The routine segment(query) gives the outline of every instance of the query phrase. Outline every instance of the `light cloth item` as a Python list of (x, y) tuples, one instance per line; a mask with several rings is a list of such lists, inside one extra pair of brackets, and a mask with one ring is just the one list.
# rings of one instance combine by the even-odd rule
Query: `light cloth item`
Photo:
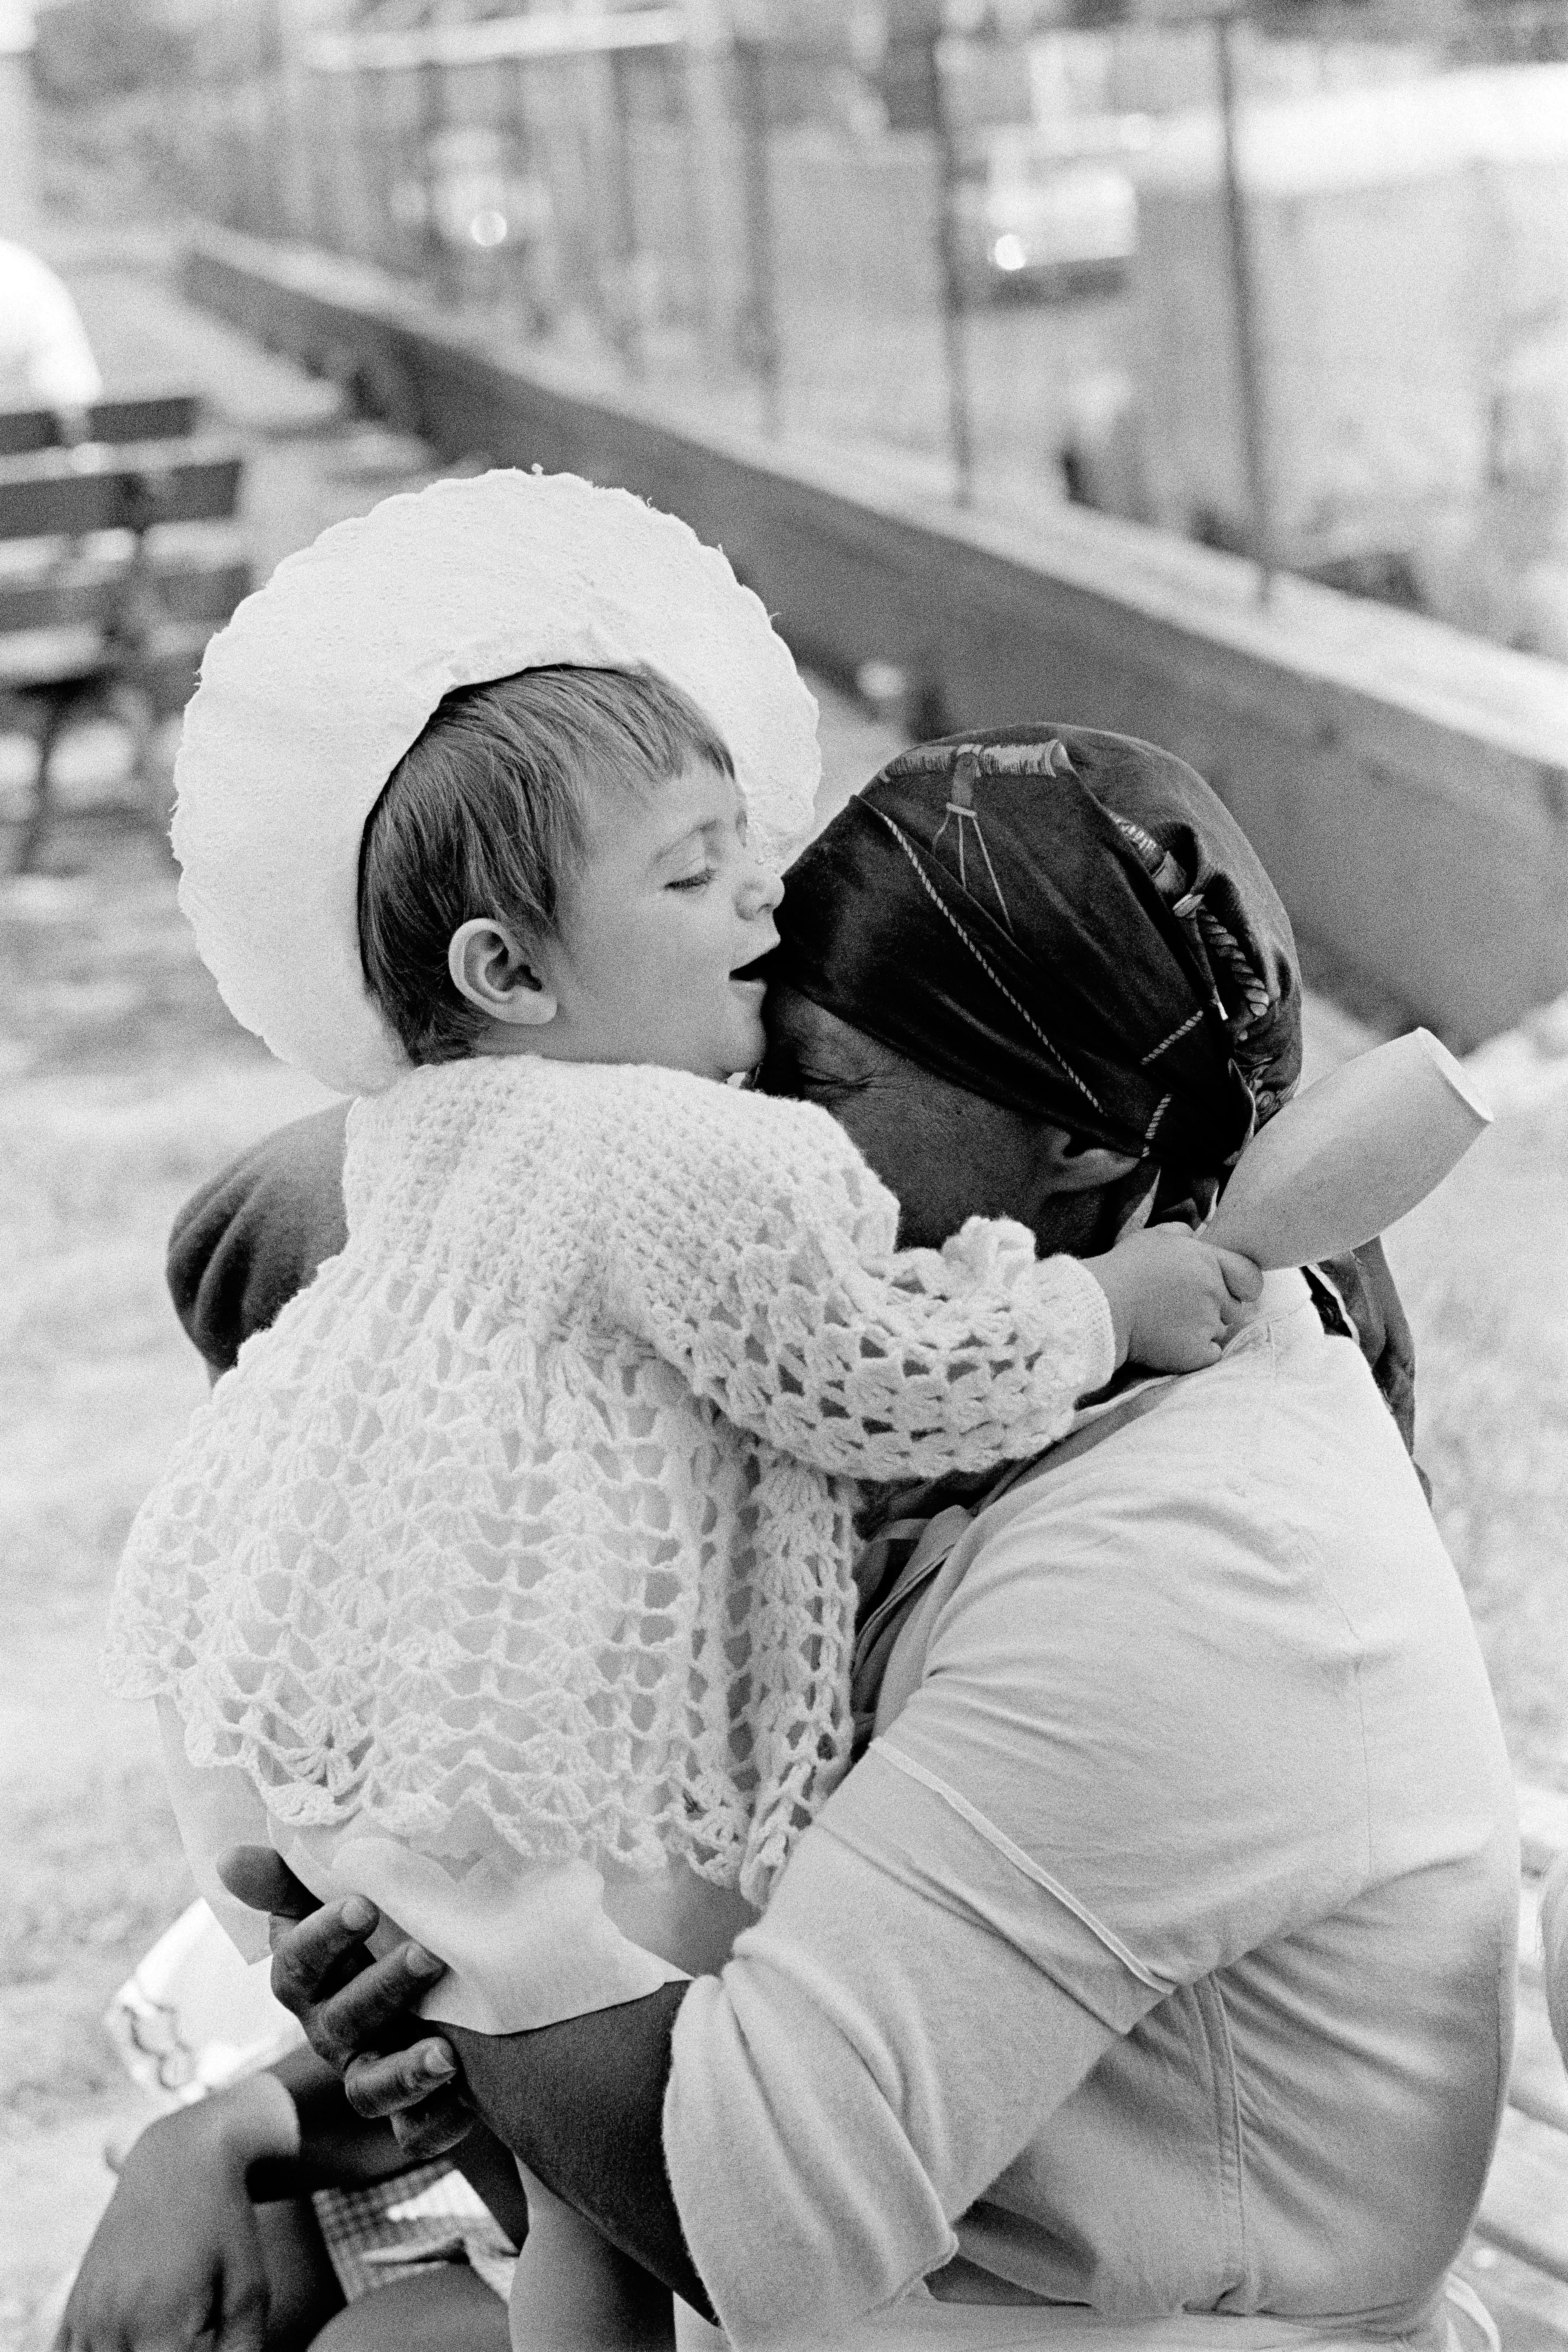
[(279, 1055), (342, 1093), (377, 1092), (407, 1066), (405, 1052), (365, 987), (357, 937), (358, 872), (363, 825), (394, 770), (447, 693), (548, 664), (649, 667), (689, 694), (729, 747), (759, 843), (783, 864), (806, 835), (820, 772), (816, 705), (760, 601), (685, 524), (631, 496), (574, 478), (500, 470), (391, 498), (286, 559), (208, 646), (177, 757), (174, 846), (183, 869), (179, 900), (229, 1010)]
[(1238, 2350), (1280, 2313), (1330, 2336), (1432, 2338), (1438, 2293), (1479, 2202), (1507, 2091), (1519, 1871), (1511, 1775), (1472, 1625), (1409, 1462), (1355, 1347), (1324, 1333), (1300, 1275), (1269, 1275), (1261, 1314), (1213, 1369), (1167, 1382), (1142, 1415), (1042, 1468), (983, 1513), (912, 1606), (885, 1671), (873, 1745), (798, 1843), (764, 1917), (680, 2005), (664, 2115), (664, 2153), (691, 2258), (737, 2346), (833, 2345), (922, 2277), (956, 2304), (1025, 2294), (1128, 2321), (1217, 2307)]
[(304, 2042), (299, 2021), (272, 1997), (266, 1969), (246, 1966), (205, 1901), (197, 1900), (165, 1930), (114, 1995), (103, 2017), (104, 2029), (132, 2081), (156, 2094), (186, 2105), (273, 2063)]
[(100, 398), (103, 382), (75, 302), (62, 279), (35, 253), (15, 242), (0, 239), (0, 404), (36, 404), (69, 412)]
[[(454, 1971), (428, 2011), (499, 2033), (621, 1999), (619, 1946), (601, 1934), (595, 1871), (657, 1876), (675, 1863), (759, 1906), (848, 1758), (854, 1480), (926, 1478), (1039, 1453), (1114, 1368), (1110, 1314), (1099, 1283), (1070, 1257), (1037, 1262), (1026, 1227), (973, 1220), (941, 1251), (895, 1252), (899, 1206), (826, 1111), (659, 1068), (571, 1065), (526, 1055), (435, 1066), (355, 1106), (348, 1123), (346, 1246), (221, 1380), (134, 1524), (115, 1593), (107, 1664), (111, 1688), (172, 1703), (191, 1771), (173, 1776), (200, 1885), (217, 1908), (212, 1856), (262, 1830), (314, 1885), (353, 1884), (351, 1839), (377, 1874), (363, 1890), (433, 1945)], [(523, 1898), (560, 1958), (543, 1981)]]

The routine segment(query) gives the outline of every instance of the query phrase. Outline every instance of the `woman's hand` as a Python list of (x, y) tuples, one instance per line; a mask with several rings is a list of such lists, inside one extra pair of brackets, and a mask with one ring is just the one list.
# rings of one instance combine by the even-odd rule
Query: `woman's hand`
[[(479, 2111), (498, 2140), (624, 2252), (704, 2315), (710, 2306), (686, 2243), (662, 2156), (662, 2112), (677, 2012), (689, 1987), (683, 1979), (632, 2001), (510, 2035), (492, 2036), (454, 2028)], [(301, 2022), (314, 2053), (342, 2075), (349, 2103), (360, 2116), (387, 2117), (405, 2152), (420, 2158), (443, 2153), (467, 2136), (474, 2121), (451, 2042), (428, 2034), (414, 2011), (443, 1969), (434, 1957), (409, 1942), (378, 1961), (364, 1949), (379, 1916), (362, 1896), (321, 1906), (268, 1848), (233, 1848), (218, 1861), (219, 1876), (233, 1895), (272, 1916), (273, 1992)]]
[(424, 2161), (447, 2152), (468, 2136), (475, 2119), (458, 2086), (458, 2063), (448, 2041), (427, 2032), (416, 2009), (444, 1969), (437, 1958), (410, 1941), (378, 1961), (365, 1948), (380, 1920), (374, 1906), (359, 1895), (321, 1906), (275, 1853), (265, 1847), (237, 1847), (219, 1858), (219, 1876), (237, 1899), (270, 1915), (273, 1994), (301, 2023), (312, 2050), (342, 2076), (349, 2104), (362, 2117), (387, 2117), (400, 2146), (410, 2158)]
[(260, 2352), (268, 2323), (269, 2291), (261, 2240), (246, 2179), (249, 2164), (283, 2151), (283, 2135), (265, 2111), (273, 2095), (287, 2103), (287, 2095), (270, 2077), (258, 2079), (153, 2123), (136, 2141), (124, 2161), (114, 2194), (82, 2260), (55, 2342), (55, 2352), (163, 2352), (163, 2347), (202, 2342), (216, 2352)]

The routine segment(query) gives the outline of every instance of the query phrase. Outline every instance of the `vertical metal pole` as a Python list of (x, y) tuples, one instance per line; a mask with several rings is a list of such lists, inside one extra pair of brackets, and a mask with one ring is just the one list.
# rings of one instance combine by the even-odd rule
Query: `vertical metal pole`
[[(545, 314), (548, 258), (540, 249), (544, 237), (537, 220), (531, 220), (526, 227), (508, 223), (512, 234), (507, 276), (513, 332), (525, 341), (542, 331)], [(527, 63), (521, 56), (513, 58), (510, 69), (499, 68), (504, 75), (506, 135), (501, 146), (507, 179), (518, 188), (545, 184), (553, 193), (552, 176), (541, 170), (530, 110)]]
[(319, 159), (329, 188), (329, 215), (333, 223), (338, 250), (348, 256), (365, 258), (363, 231), (365, 209), (361, 178), (363, 137), (357, 71), (329, 75), (308, 67), (301, 71), (300, 87), (311, 92), (307, 121), (325, 151)]
[(939, 214), (937, 230), (942, 297), (943, 360), (946, 381), (949, 449), (953, 463), (956, 503), (965, 508), (973, 502), (974, 463), (972, 403), (967, 365), (963, 291), (954, 229), (954, 198), (958, 179), (956, 145), (941, 69), (940, 32), (933, 28), (929, 49), (931, 118), (937, 148)]
[(741, 118), (747, 297), (742, 337), (744, 363), (757, 375), (765, 431), (776, 438), (783, 431), (781, 347), (778, 315), (775, 226), (770, 165), (765, 36), (749, 31), (736, 37), (733, 53)]
[(452, 300), (455, 289), (437, 216), (437, 143), (446, 123), (445, 67), (438, 58), (432, 57), (417, 68), (419, 96), (419, 170), (423, 198), (422, 243), (422, 271), (440, 299)]
[(602, 79), (592, 58), (584, 54), (572, 68), (572, 150), (576, 178), (572, 192), (570, 246), (563, 230), (562, 256), (566, 285), (583, 289), (589, 315), (606, 345), (618, 354), (622, 349), (614, 287), (606, 283), (603, 240), (599, 232), (598, 194), (603, 150)]
[(357, 62), (353, 68), (356, 102), (355, 118), (361, 185), (364, 194), (369, 237), (369, 257), (379, 266), (395, 272), (405, 267), (403, 226), (394, 210), (393, 198), (402, 178), (403, 163), (394, 121), (395, 98), (391, 76), (383, 66)]
[(712, 344), (714, 262), (709, 232), (692, 89), (696, 63), (689, 47), (684, 45), (667, 60), (666, 71), (679, 146), (681, 206), (684, 216), (681, 244), (683, 326), (695, 328), (700, 348)]
[(1215, 25), (1221, 104), (1228, 253), (1246, 467), (1247, 472), (1252, 552), (1258, 568), (1259, 602), (1268, 602), (1278, 564), (1274, 526), (1253, 252), (1238, 156), (1237, 86), (1233, 41), (1236, 19), (1226, 16)]
[(369, 134), (371, 69), (356, 60), (342, 72), (342, 110), (347, 119), (346, 152), (341, 160), (346, 218), (349, 222), (346, 248), (362, 259), (384, 262), (382, 229), (385, 215), (387, 187), (384, 174), (372, 165), (372, 152), (384, 163), (384, 139)]
[(605, 55), (611, 100), (611, 139), (613, 213), (616, 240), (617, 278), (615, 305), (616, 331), (625, 366), (633, 379), (640, 379), (644, 372), (640, 289), (637, 283), (637, 241), (630, 143), (631, 129), (623, 53), (613, 48)]

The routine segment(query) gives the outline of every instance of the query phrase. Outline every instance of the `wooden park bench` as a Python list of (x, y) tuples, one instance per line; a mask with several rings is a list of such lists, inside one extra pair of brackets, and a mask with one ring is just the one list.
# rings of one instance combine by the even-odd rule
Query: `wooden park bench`
[(69, 439), (70, 425), (46, 410), (0, 410), (0, 728), (26, 733), (37, 745), (34, 789), (15, 862), (24, 871), (37, 860), (54, 813), (54, 758), (66, 730), (87, 716), (107, 712), (132, 731), (135, 786), (160, 824), (165, 812), (150, 804), (151, 749), (155, 728), (188, 700), (206, 641), (249, 588), (249, 568), (234, 530), (243, 460), (231, 440), (197, 432), (198, 404), (194, 396), (177, 394), (97, 403), (85, 413), (89, 440)]
[(1497, 2319), (1505, 2352), (1568, 2352), (1568, 2074), (1552, 2037), (1543, 1989), (1540, 1926), (1541, 1883), (1552, 1862), (1568, 1849), (1568, 1796), (1521, 1783), (1519, 1792), (1524, 1886), (1521, 1916), (1516, 2045), (1503, 2127), (1464, 2269)]

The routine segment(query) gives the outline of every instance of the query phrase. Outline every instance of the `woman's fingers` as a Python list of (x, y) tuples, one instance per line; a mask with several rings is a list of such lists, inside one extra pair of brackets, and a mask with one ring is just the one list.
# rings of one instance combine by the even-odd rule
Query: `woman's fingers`
[(353, 2059), (344, 2074), (344, 2091), (354, 2112), (368, 2119), (382, 2118), (426, 2103), (453, 2086), (457, 2074), (457, 2062), (449, 2044), (441, 2037), (426, 2037), (405, 2049), (384, 2053), (365, 2052)]
[(427, 2162), (448, 2152), (473, 2130), (475, 2119), (458, 2093), (448, 2090), (412, 2108), (399, 2111), (391, 2117), (393, 2131), (400, 2146), (412, 2159)]
[(318, 2053), (340, 2067), (354, 2051), (352, 2043), (338, 2057), (325, 2043), (318, 2023), (328, 2012), (332, 1998), (342, 1998), (343, 1968), (365, 1964), (364, 1943), (375, 1927), (379, 1914), (363, 1897), (352, 1896), (341, 1902), (318, 1907), (298, 1924), (274, 1921), (271, 1985), (275, 1998), (300, 2020)]
[(447, 2042), (436, 2037), (395, 2053), (364, 2055), (353, 2061), (345, 2075), (345, 2093), (354, 2111), (369, 2118), (390, 2116), (396, 2140), (410, 2157), (426, 2161), (446, 2153), (470, 2133), (474, 2116), (455, 2081), (456, 2061)]
[(216, 1861), (217, 1874), (227, 1891), (249, 1908), (291, 1920), (302, 1920), (320, 1907), (317, 1900), (269, 1846), (240, 1845), (227, 1849)]
[[(445, 1969), (442, 1962), (416, 1944), (405, 1943), (390, 1955), (370, 1964), (343, 1985), (335, 1980), (336, 1961), (359, 1937), (352, 1927), (319, 1930), (307, 1947), (304, 1942), (318, 1927), (314, 1919), (289, 1931), (274, 1956), (273, 1986), (278, 1998), (299, 2017), (315, 2051), (342, 2073), (354, 2057), (406, 2041), (418, 2004)], [(352, 1914), (360, 1898), (329, 1909)], [(286, 1970), (287, 1990), (279, 1985), (279, 1970)]]

